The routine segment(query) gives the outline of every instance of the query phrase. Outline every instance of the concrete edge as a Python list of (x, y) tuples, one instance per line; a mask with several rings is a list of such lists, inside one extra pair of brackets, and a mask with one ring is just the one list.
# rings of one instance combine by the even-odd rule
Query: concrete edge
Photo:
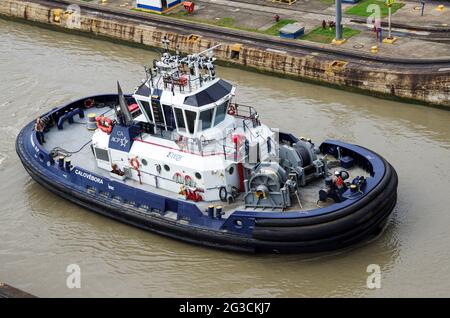
[(37, 298), (37, 297), (33, 295), (16, 288), (1, 282), (0, 283), (0, 298)]

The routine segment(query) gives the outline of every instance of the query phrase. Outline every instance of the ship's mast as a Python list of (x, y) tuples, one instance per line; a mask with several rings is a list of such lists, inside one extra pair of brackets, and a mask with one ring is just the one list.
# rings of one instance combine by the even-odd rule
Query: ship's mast
[(159, 81), (155, 77), (154, 72), (163, 76), (172, 78), (174, 76), (179, 77), (182, 72), (182, 66), (186, 65), (188, 67), (190, 75), (194, 77), (194, 80), (199, 80), (201, 87), (204, 79), (200, 70), (206, 70), (208, 79), (213, 80), (215, 77), (215, 67), (214, 63), (217, 59), (213, 57), (213, 50), (222, 44), (218, 44), (199, 53), (191, 54), (181, 58), (179, 54), (178, 49), (174, 55), (170, 55), (169, 48), (170, 41), (165, 36), (162, 41), (163, 47), (163, 52), (160, 60), (154, 60), (153, 64), (153, 68), (146, 68), (146, 81), (152, 88), (155, 85), (154, 80)]

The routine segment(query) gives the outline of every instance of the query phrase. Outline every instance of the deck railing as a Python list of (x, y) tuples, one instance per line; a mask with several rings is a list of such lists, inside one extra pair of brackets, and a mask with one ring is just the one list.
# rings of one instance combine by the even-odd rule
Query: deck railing
[(199, 75), (198, 77), (194, 77), (186, 72), (177, 72), (173, 74), (160, 75), (155, 82), (155, 78), (149, 79), (151, 86), (156, 88), (161, 89), (171, 90), (172, 92), (177, 91), (181, 93), (190, 93), (199, 89), (206, 83), (212, 80), (208, 75)]

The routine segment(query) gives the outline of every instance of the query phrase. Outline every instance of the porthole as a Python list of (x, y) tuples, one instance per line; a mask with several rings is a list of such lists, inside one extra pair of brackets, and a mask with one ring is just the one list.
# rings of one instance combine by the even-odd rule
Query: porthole
[(243, 223), (242, 221), (238, 219), (237, 221), (236, 219), (234, 223), (236, 228), (241, 228), (243, 227)]
[(142, 159), (141, 161), (144, 166), (147, 166), (148, 163), (146, 159)]
[(234, 171), (234, 167), (232, 166), (228, 169), (228, 173), (231, 175), (233, 175)]
[(196, 172), (195, 175), (196, 178), (200, 180), (202, 177), (200, 173), (198, 172)]
[(166, 172), (170, 171), (170, 167), (166, 164), (164, 166), (165, 171), (168, 171)]

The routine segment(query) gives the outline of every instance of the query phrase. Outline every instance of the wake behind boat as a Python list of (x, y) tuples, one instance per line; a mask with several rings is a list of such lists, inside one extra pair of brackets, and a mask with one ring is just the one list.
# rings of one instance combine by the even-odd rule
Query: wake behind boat
[(184, 56), (170, 54), (167, 49), (146, 71), (146, 79), (130, 94), (123, 94), (118, 83), (118, 93), (90, 96), (55, 108), (24, 127), (17, 137), (16, 150), (25, 168), (34, 179), (48, 189), (73, 202), (99, 213), (150, 231), (192, 243), (226, 249), (253, 252), (316, 252), (344, 247), (380, 232), (395, 205), (397, 196), (397, 175), (392, 166), (379, 155), (365, 148), (338, 141), (327, 140), (317, 146), (309, 139), (296, 137), (289, 133), (276, 131), (263, 124), (255, 108), (235, 102), (235, 86), (217, 77), (214, 64), (213, 47), (203, 52)]

